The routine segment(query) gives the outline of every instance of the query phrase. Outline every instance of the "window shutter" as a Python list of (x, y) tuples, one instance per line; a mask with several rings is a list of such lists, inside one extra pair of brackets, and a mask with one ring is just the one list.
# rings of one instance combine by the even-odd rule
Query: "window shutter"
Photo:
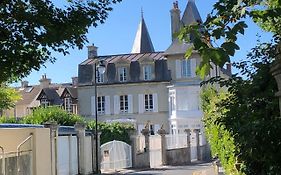
[(111, 114), (110, 107), (110, 96), (105, 96), (105, 113), (106, 115), (110, 115)]
[(196, 77), (196, 59), (194, 58), (192, 59), (190, 59), (191, 67), (191, 77)]
[(120, 101), (119, 103), (120, 99), (118, 98), (121, 98), (117, 95), (115, 95), (114, 98), (114, 114), (119, 114), (120, 112)]
[(95, 96), (91, 96), (91, 115), (94, 116), (95, 116)]
[(181, 66), (181, 60), (176, 60), (176, 70), (175, 68), (176, 77), (177, 79), (181, 78), (181, 71), (182, 73)]
[(153, 112), (158, 112), (158, 97), (156, 93), (154, 93), (153, 96)]
[(128, 96), (128, 113), (133, 113), (133, 97), (130, 93)]
[(144, 94), (139, 94), (139, 113), (144, 113)]

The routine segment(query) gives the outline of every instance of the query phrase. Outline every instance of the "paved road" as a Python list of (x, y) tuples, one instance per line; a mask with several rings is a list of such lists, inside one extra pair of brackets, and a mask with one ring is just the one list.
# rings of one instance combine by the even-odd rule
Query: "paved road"
[(109, 172), (103, 174), (114, 174), (119, 175), (123, 174), (136, 175), (215, 175), (214, 169), (211, 163), (204, 163), (200, 164), (196, 164), (185, 166), (164, 166), (156, 169), (144, 170), (123, 170), (116, 172)]

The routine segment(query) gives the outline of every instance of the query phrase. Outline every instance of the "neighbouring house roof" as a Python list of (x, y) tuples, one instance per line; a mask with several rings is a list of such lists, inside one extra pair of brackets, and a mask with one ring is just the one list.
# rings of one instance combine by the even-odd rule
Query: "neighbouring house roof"
[(185, 54), (188, 48), (189, 48), (193, 45), (190, 43), (180, 43), (179, 41), (176, 41), (172, 42), (172, 43), (164, 53), (164, 55), (170, 55), (181, 54)]
[(65, 87), (62, 93), (61, 92), (60, 98), (64, 98), (67, 92), (68, 93), (70, 94), (72, 98), (77, 99), (78, 98), (77, 89), (77, 88), (70, 87), (66, 87), (66, 89)]
[(57, 91), (59, 89), (55, 88), (46, 88), (42, 89), (38, 97), (37, 96), (37, 100), (39, 100), (45, 95), (47, 99), (51, 102), (51, 105), (60, 105), (62, 104), (62, 100), (61, 100), (59, 95)]
[(132, 53), (147, 53), (154, 52), (154, 48), (148, 31), (147, 27), (144, 20), (143, 15), (142, 15), (135, 38), (134, 43), (132, 49)]
[(18, 88), (19, 92), (21, 96), (21, 99), (15, 103), (17, 104), (15, 105), (27, 105), (33, 102), (37, 97), (41, 90), (41, 87), (38, 85), (34, 86), (30, 86), (23, 88)]

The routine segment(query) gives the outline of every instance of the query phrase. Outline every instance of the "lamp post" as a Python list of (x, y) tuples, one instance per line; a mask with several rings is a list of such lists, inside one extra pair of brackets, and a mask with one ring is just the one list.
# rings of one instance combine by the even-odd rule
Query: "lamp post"
[(98, 122), (97, 101), (98, 97), (97, 96), (97, 76), (98, 72), (101, 76), (102, 73), (103, 75), (105, 71), (105, 67), (104, 60), (98, 60), (94, 65), (94, 74), (95, 72), (94, 81), (95, 98), (95, 148), (96, 156), (95, 154), (96, 164), (96, 172), (98, 175), (99, 171), (99, 166), (98, 145)]

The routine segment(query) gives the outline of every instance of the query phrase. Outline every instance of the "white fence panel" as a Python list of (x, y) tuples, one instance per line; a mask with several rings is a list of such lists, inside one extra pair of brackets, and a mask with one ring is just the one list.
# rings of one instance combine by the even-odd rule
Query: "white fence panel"
[(58, 161), (57, 165), (58, 169), (58, 174), (61, 175), (77, 174), (78, 172), (78, 168), (77, 149), (77, 140), (76, 136), (59, 136), (57, 146), (58, 144)]
[(185, 134), (178, 134), (174, 135), (168, 135), (164, 136), (166, 137), (166, 142), (167, 148), (168, 150), (173, 149), (183, 148), (187, 147), (187, 135)]
[(101, 169), (106, 170), (112, 169), (115, 170), (119, 169), (132, 167), (132, 159), (131, 146), (125, 143), (126, 142), (117, 141), (114, 141), (103, 144), (101, 147), (101, 156), (102, 160), (101, 165)]
[(145, 146), (145, 136), (141, 135), (137, 135), (139, 136), (136, 136), (136, 148), (137, 152), (140, 152), (138, 153), (143, 152), (144, 152)]
[(197, 143), (196, 134), (195, 133), (191, 133), (190, 143), (191, 149), (191, 161), (196, 161), (197, 159)]
[(92, 143), (91, 136), (86, 136), (85, 139), (85, 152), (86, 150), (85, 158), (85, 162), (83, 162), (87, 165), (85, 166), (86, 168), (86, 173), (91, 173), (92, 171), (92, 150), (93, 152)]

